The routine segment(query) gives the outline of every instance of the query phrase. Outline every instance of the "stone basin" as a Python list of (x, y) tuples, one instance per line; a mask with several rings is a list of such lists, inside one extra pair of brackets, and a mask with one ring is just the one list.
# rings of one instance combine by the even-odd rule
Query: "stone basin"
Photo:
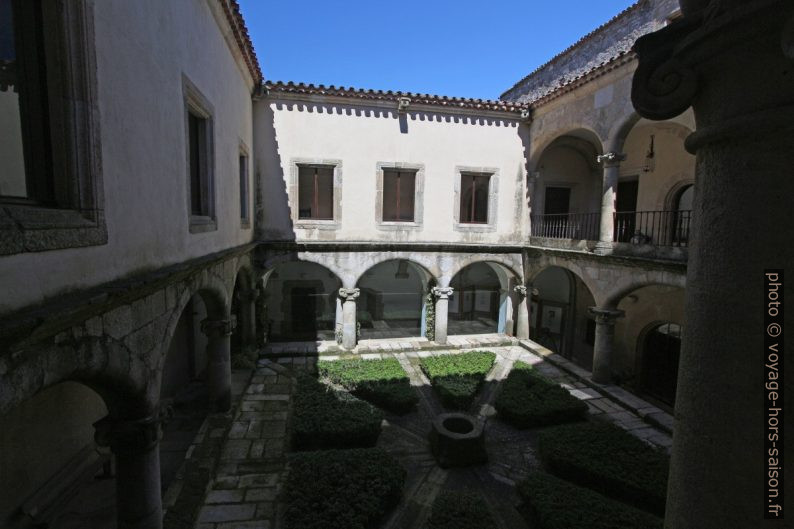
[(463, 413), (444, 413), (437, 416), (433, 421), (430, 436), (431, 450), (438, 463), (442, 468), (459, 467), (481, 464), (487, 462), (487, 456), (484, 444), (484, 424), (479, 418)]

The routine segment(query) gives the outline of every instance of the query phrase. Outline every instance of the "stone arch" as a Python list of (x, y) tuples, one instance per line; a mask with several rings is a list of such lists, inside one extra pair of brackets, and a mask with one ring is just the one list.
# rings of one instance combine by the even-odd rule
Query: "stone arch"
[(360, 290), (356, 303), (356, 312), (361, 339), (426, 336), (427, 294), (435, 283), (434, 275), (424, 266), (413, 259), (396, 258), (390, 255), (385, 259), (379, 259), (359, 275), (355, 285)]
[(598, 133), (590, 126), (583, 124), (577, 124), (561, 129), (557, 129), (534, 140), (533, 143), (536, 147), (530, 155), (528, 165), (530, 175), (536, 174), (539, 169), (539, 165), (544, 153), (557, 141), (561, 138), (572, 137), (588, 143), (592, 145), (597, 154), (603, 154), (604, 150), (604, 141)]
[(641, 118), (637, 112), (632, 108), (625, 114), (615, 119), (613, 126), (608, 135), (608, 139), (606, 143), (607, 147), (607, 152), (612, 152), (621, 153), (626, 139), (631, 131)]
[(604, 297), (603, 303), (599, 303), (599, 306), (610, 309), (615, 309), (622, 299), (634, 291), (643, 287), (656, 285), (665, 286), (676, 287), (684, 289), (686, 284), (686, 276), (682, 273), (676, 273), (665, 271), (654, 270), (644, 271), (641, 277), (633, 276), (622, 277)]
[(665, 210), (670, 211), (676, 210), (677, 203), (680, 193), (690, 186), (694, 186), (695, 182), (693, 176), (685, 173), (678, 173), (676, 176), (676, 181), (669, 189), (665, 196), (663, 204), (659, 205)]
[(494, 255), (486, 256), (473, 254), (456, 260), (448, 270), (439, 279), (440, 286), (447, 286), (454, 276), (466, 267), (476, 263), (485, 263), (494, 268), (499, 270), (505, 277), (514, 278), (517, 284), (523, 284), (524, 275), (520, 256), (512, 256)]
[[(267, 281), (275, 269), (281, 265), (292, 262), (305, 262), (315, 264), (321, 266), (331, 272), (344, 284), (346, 279), (349, 283), (352, 279), (351, 274), (347, 272), (341, 261), (333, 257), (337, 254), (329, 254), (317, 252), (291, 252), (270, 253), (259, 263), (259, 267), (263, 270), (263, 287), (267, 288)], [(351, 284), (355, 284), (354, 280)]]
[(354, 285), (358, 284), (366, 273), (376, 266), (392, 261), (405, 261), (418, 270), (423, 274), (426, 283), (437, 279), (437, 274), (432, 270), (438, 267), (433, 259), (429, 259), (424, 255), (411, 254), (404, 252), (397, 252), (386, 255), (373, 255), (371, 259), (367, 259), (364, 264), (367, 268), (355, 273), (355, 280)]
[(536, 263), (528, 274), (527, 285), (531, 285), (536, 277), (547, 268), (554, 266), (564, 269), (571, 273), (584, 283), (597, 304), (600, 304), (603, 295), (596, 278), (591, 277), (586, 270), (574, 261), (563, 259), (558, 259), (544, 255), (539, 263)]

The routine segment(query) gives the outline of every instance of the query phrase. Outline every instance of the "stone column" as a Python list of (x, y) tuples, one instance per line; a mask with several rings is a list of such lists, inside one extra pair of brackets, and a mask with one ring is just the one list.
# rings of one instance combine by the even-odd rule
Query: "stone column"
[(240, 318), (241, 318), (240, 325), (242, 333), (241, 339), (243, 350), (256, 346), (256, 301), (261, 293), (256, 289), (249, 289), (247, 290), (241, 290), (238, 295)]
[(626, 155), (615, 152), (607, 152), (597, 157), (597, 162), (603, 164), (602, 196), (600, 213), (599, 234), (599, 239), (593, 251), (599, 255), (606, 255), (611, 253), (613, 247), (614, 231), (614, 218), (616, 210), (616, 199), (618, 180), (620, 167), (620, 163), (626, 159)]
[(356, 300), (360, 294), (360, 289), (356, 288), (340, 288), (338, 292), (339, 296), (342, 301), (342, 346), (346, 349), (352, 349), (356, 346), (357, 340)]
[[(794, 260), (794, 240), (791, 198), (794, 194), (792, 173), (794, 144), (794, 1), (681, 0), (682, 19), (639, 39), (635, 45), (639, 60), (632, 87), (632, 100), (640, 115), (650, 119), (669, 119), (693, 106), (698, 129), (686, 140), (687, 151), (696, 154), (695, 188), (685, 298), (685, 321), (677, 387), (674, 431), (665, 520), (667, 529), (701, 529), (785, 527), (786, 521), (774, 518), (785, 494), (781, 485), (778, 498), (767, 498), (764, 493), (767, 482), (767, 419), (765, 411), (768, 351), (764, 347), (767, 307), (764, 270), (790, 268)], [(785, 435), (787, 491), (790, 499), (792, 435)], [(779, 386), (791, 385), (793, 361), (776, 375), (790, 377)], [(794, 330), (794, 310), (785, 310), (783, 326)], [(794, 300), (792, 277), (779, 288)], [(791, 419), (791, 408), (784, 415)]]
[(523, 285), (518, 285), (513, 288), (518, 297), (518, 302), (516, 320), (516, 337), (519, 339), (529, 339), (529, 322), (528, 301), (527, 297), (528, 291), (527, 287)]
[(606, 384), (611, 383), (613, 379), (612, 372), (611, 360), (614, 343), (614, 328), (617, 318), (624, 316), (624, 311), (611, 309), (606, 309), (595, 307), (590, 307), (588, 312), (595, 317), (596, 324), (593, 357), (592, 380), (597, 383)]
[(452, 287), (433, 287), (432, 292), (436, 299), (435, 306), (435, 342), (439, 344), (447, 344), (448, 307), (448, 301), (454, 290)]
[(235, 326), (235, 321), (230, 318), (216, 320), (206, 319), (201, 322), (201, 330), (208, 337), (207, 350), (208, 363), (207, 372), (209, 391), (209, 406), (211, 411), (218, 412), (224, 412), (229, 410), (231, 406), (231, 371), (230, 348), (230, 337)]
[(96, 442), (101, 446), (109, 446), (114, 455), (116, 464), (116, 495), (117, 525), (118, 529), (161, 529), (163, 517), (161, 495), (160, 464), (158, 445), (160, 434), (160, 423), (157, 417), (151, 416), (133, 420), (120, 420), (107, 416), (94, 424)]

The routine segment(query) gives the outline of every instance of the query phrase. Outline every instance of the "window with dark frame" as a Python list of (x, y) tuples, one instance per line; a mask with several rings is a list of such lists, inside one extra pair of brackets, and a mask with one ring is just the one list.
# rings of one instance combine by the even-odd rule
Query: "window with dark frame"
[(40, 1), (0, 0), (0, 106), (6, 116), (0, 123), (5, 140), (0, 147), (2, 166), (0, 170), (0, 195), (3, 201), (65, 207), (71, 206), (64, 182), (56, 183), (53, 171), (50, 113), (48, 97), (43, 6)]
[(190, 188), (191, 216), (211, 216), (210, 187), (208, 165), (208, 122), (207, 118), (199, 115), (192, 110), (188, 110), (188, 135)]
[(385, 222), (414, 222), (414, 216), (416, 171), (400, 170), (387, 169), (383, 171), (383, 215), (382, 220)]
[(334, 179), (334, 168), (329, 166), (316, 166), (300, 165), (299, 169), (298, 210), (298, 218), (310, 220), (334, 220), (334, 209), (333, 205), (334, 193), (333, 183)]
[(248, 158), (245, 154), (240, 154), (239, 159), (239, 172), (240, 206), (240, 217), (243, 222), (249, 221), (249, 189), (248, 166)]
[(488, 210), (490, 174), (462, 173), (461, 179), (460, 223), (488, 224)]

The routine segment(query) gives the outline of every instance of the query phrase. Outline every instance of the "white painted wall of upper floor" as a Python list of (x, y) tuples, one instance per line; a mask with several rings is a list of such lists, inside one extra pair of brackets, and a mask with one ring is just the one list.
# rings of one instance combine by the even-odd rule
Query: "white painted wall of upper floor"
[[(311, 102), (296, 100), (275, 94), (254, 104), (254, 114), (257, 173), (262, 185), (261, 237), (266, 240), (387, 241), (506, 244), (519, 244), (525, 231), (525, 147), (527, 128), (516, 115), (488, 116), (442, 113), (429, 107), (409, 109), (402, 123), (395, 104), (390, 107), (358, 104), (353, 100), (315, 99)], [(342, 163), (341, 221), (337, 230), (301, 227), (293, 221), (289, 192), (292, 167), (296, 160), (336, 160)], [(423, 222), (419, 229), (381, 230), (376, 223), (378, 164), (418, 164), (424, 167)], [(459, 167), (495, 169), (498, 179), (497, 207), (494, 230), (473, 232), (455, 227), (455, 190)]]
[[(96, 60), (97, 94), (100, 116), (102, 171), (108, 243), (100, 246), (0, 256), (0, 313), (11, 311), (70, 289), (80, 289), (243, 244), (253, 239), (253, 229), (240, 229), (238, 158), (241, 143), (252, 149), (252, 80), (235, 58), (222, 32), (220, 6), (212, 0), (102, 0), (93, 3)], [(183, 90), (184, 74), (214, 106), (214, 159), (216, 231), (190, 234), (188, 227), (188, 191)]]

